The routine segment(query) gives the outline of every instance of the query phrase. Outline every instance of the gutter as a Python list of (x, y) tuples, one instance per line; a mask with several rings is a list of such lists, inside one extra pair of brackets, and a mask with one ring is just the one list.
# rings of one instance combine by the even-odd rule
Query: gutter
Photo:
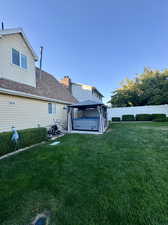
[(69, 102), (56, 99), (46, 97), (35, 95), (30, 94), (23, 92), (11, 90), (2, 88), (0, 88), (0, 93), (11, 95), (19, 96), (28, 98), (41, 100), (52, 102), (60, 103), (65, 104), (74, 104), (74, 102)]

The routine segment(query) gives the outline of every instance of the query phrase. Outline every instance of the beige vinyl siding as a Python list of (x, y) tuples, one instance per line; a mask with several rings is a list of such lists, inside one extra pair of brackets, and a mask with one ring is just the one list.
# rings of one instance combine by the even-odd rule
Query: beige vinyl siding
[[(35, 70), (35, 62), (30, 50), (29, 49), (20, 34), (10, 34), (12, 35), (7, 35), (0, 38), (0, 78), (3, 78), (11, 80), (29, 85), (36, 87)], [(27, 57), (27, 69), (20, 68), (19, 66), (12, 64), (12, 48), (13, 48), (21, 53)]]
[(49, 114), (48, 111), (48, 102), (46, 101), (31, 99), (23, 97), (12, 96), (10, 95), (0, 94), (0, 132), (11, 130), (11, 127), (14, 126), (18, 129), (22, 129), (38, 127), (38, 123), (41, 127), (45, 127), (50, 125), (53, 124), (53, 119), (54, 119), (61, 122), (62, 123), (66, 124), (67, 120), (67, 112), (65, 109), (66, 105), (58, 103), (56, 103), (56, 114)]

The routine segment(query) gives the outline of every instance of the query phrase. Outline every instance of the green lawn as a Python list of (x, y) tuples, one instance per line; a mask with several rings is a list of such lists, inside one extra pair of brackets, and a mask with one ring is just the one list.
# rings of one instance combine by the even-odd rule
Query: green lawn
[(67, 135), (60, 138), (61, 144), (57, 146), (44, 145), (0, 161), (0, 225), (25, 225), (29, 224), (36, 214), (47, 209), (51, 212), (51, 221), (50, 225), (164, 225), (168, 224), (168, 123), (114, 123), (106, 134), (102, 135), (77, 135), (79, 134)]

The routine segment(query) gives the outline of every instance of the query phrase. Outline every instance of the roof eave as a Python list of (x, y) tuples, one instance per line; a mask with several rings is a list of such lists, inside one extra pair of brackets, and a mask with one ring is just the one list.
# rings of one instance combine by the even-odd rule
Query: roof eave
[(51, 98), (45, 97), (36, 95), (30, 94), (24, 92), (16, 91), (8, 89), (0, 88), (0, 93), (5, 94), (18, 96), (23, 97), (34, 99), (53, 102), (64, 104), (70, 105), (75, 103), (67, 101)]

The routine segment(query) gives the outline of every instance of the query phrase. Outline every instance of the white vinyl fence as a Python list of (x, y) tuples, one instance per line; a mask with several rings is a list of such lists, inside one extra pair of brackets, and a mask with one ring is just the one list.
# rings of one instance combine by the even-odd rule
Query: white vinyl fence
[(112, 117), (118, 117), (122, 118), (122, 115), (130, 114), (135, 116), (137, 114), (155, 114), (153, 113), (162, 114), (166, 114), (168, 117), (168, 105), (167, 104), (165, 105), (146, 106), (142, 106), (128, 107), (109, 108), (108, 109), (108, 120), (111, 120)]

